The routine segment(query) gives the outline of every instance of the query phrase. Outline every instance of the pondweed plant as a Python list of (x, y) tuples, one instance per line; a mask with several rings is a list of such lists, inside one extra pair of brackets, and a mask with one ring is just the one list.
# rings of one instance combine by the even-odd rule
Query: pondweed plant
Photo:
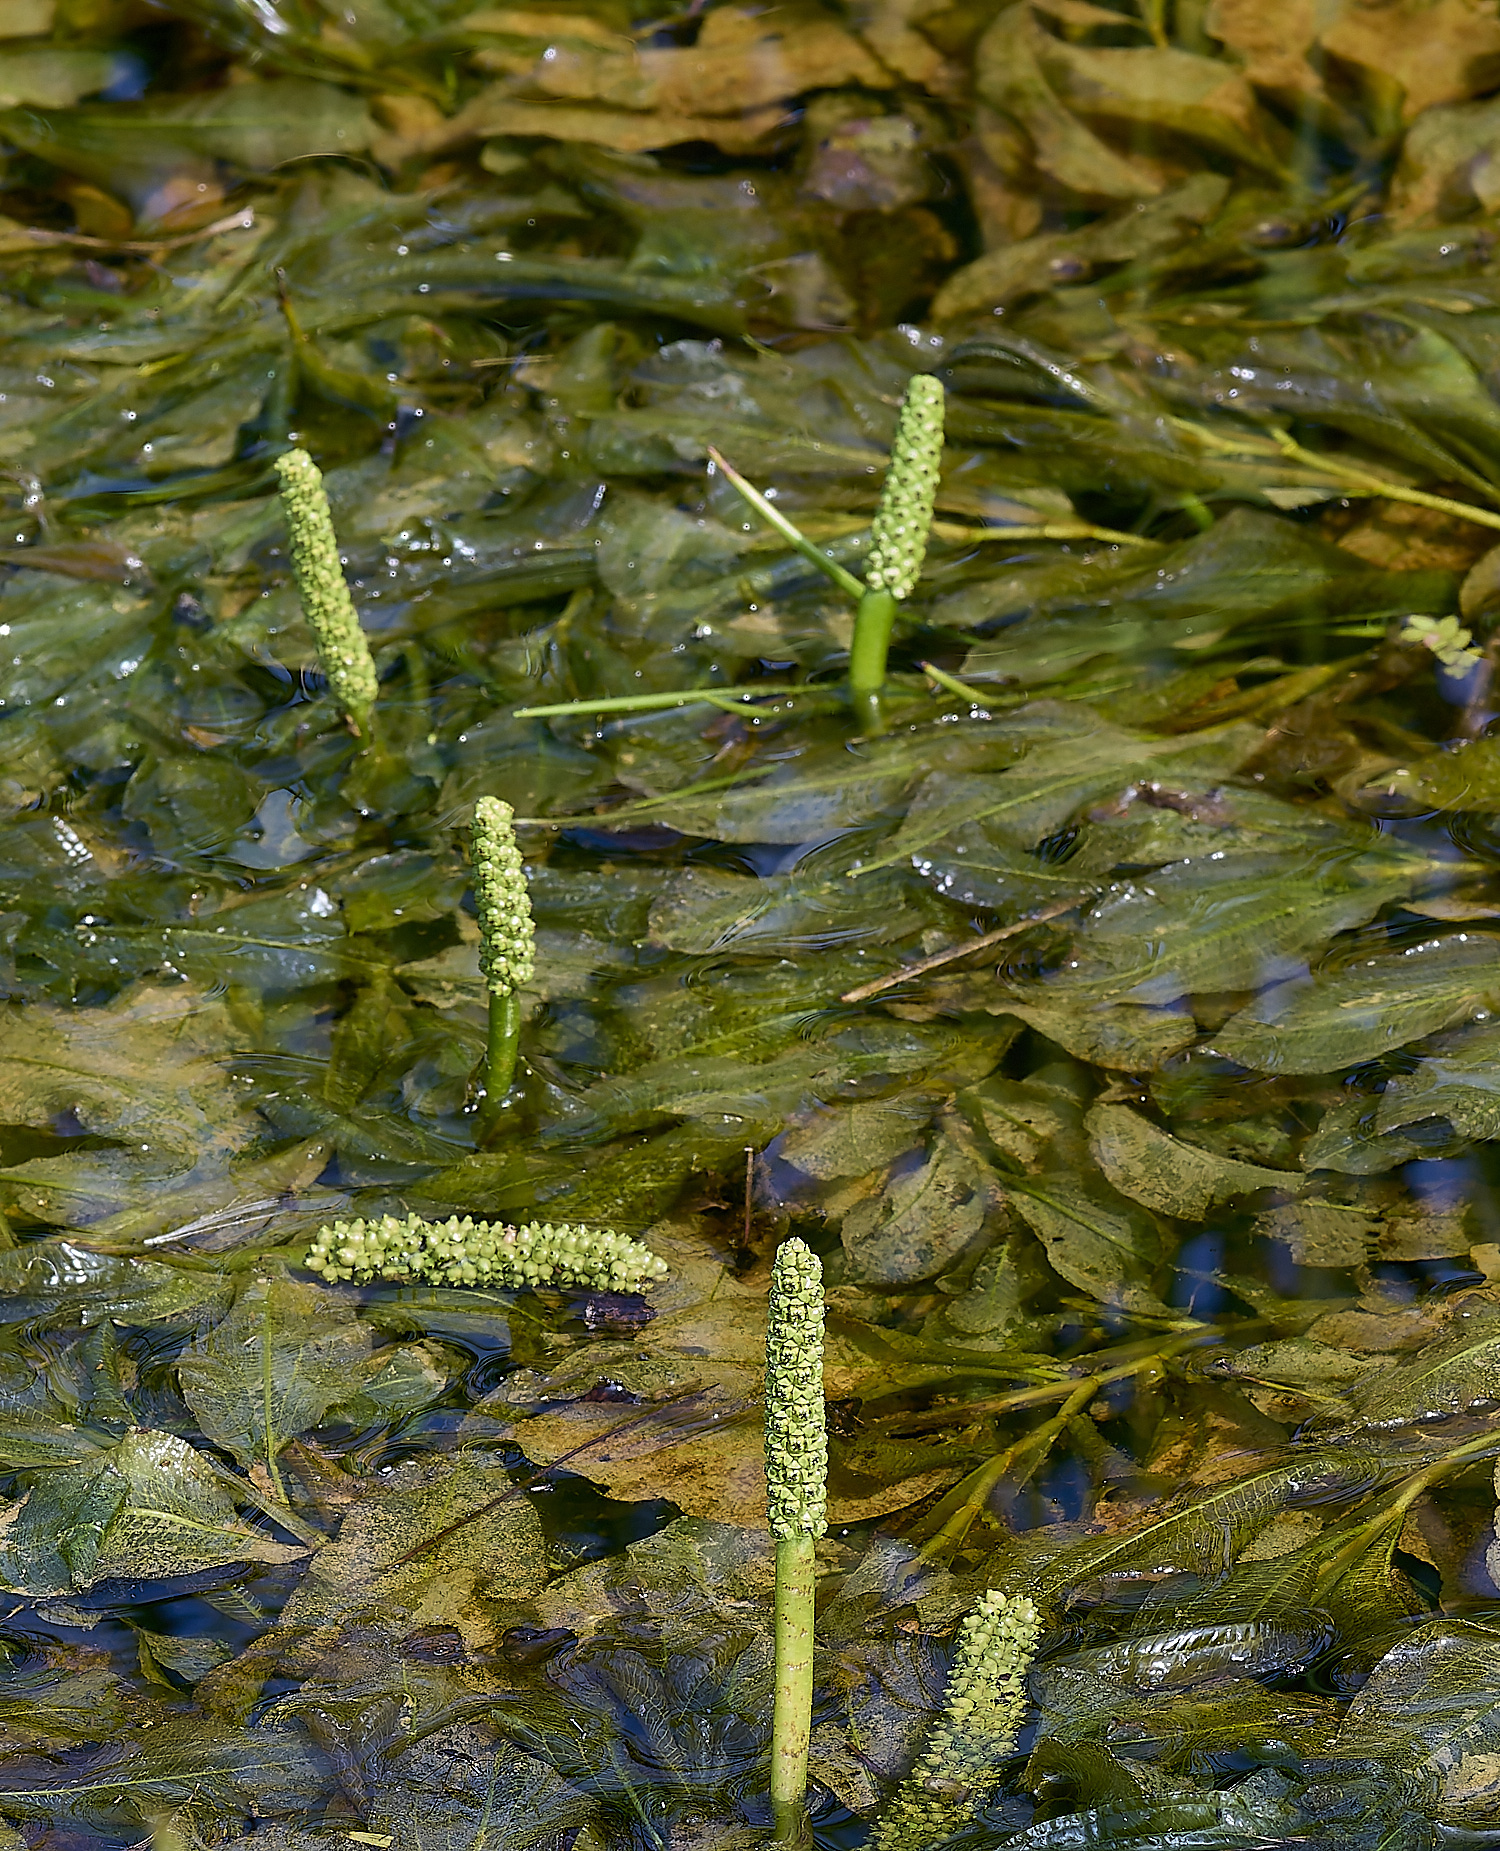
[(775, 1541), (775, 1680), (770, 1787), (776, 1840), (783, 1843), (798, 1843), (804, 1835), (812, 1702), (816, 1541), (826, 1534), (827, 1439), (823, 1379), (824, 1304), (821, 1260), (798, 1238), (780, 1245), (774, 1263), (767, 1315), (765, 1399), (765, 1451), (769, 1529)]
[(589, 1287), (596, 1290), (635, 1291), (666, 1275), (667, 1263), (642, 1244), (612, 1231), (569, 1224), (529, 1223), (519, 1227), (455, 1217), (438, 1223), (412, 1215), (336, 1222), (321, 1228), (304, 1258), (304, 1265), (330, 1282), (413, 1281), (446, 1286), (472, 1285), (519, 1289), (540, 1284)]
[(871, 1851), (920, 1851), (950, 1836), (979, 1812), (998, 1786), (1005, 1758), (1013, 1752), (1025, 1710), (1027, 1677), (1040, 1637), (1040, 1618), (1032, 1601), (991, 1589), (965, 1618), (943, 1709), (914, 1768), (882, 1812), (870, 1840)]
[(474, 804), (471, 845), (476, 911), (481, 934), (480, 962), (488, 1000), (488, 1033), (485, 1068), (485, 1099), (491, 1112), (503, 1102), (513, 1082), (518, 1051), (520, 1020), (519, 989), (529, 981), (534, 971), (535, 945), (530, 898), (521, 857), (514, 837), (512, 806), (499, 799), (484, 796)]
[(862, 583), (810, 541), (711, 446), (708, 455), (750, 506), (858, 603), (849, 664), (849, 693), (861, 729), (876, 734), (884, 727), (880, 696), (885, 683), (890, 640), (897, 608), (915, 588), (927, 550), (944, 441), (944, 387), (934, 376), (917, 374), (910, 379), (904, 395), (887, 473), (871, 530), (871, 542)]
[(378, 688), (375, 665), (345, 580), (322, 474), (305, 450), (292, 449), (277, 459), (281, 499), (287, 523), (291, 557), (303, 612), (312, 631), (329, 688), (356, 734), (369, 735)]
[[(903, 398), (888, 469), (874, 518), (863, 582), (816, 545), (742, 476), (711, 443), (706, 447), (710, 460), (753, 510), (807, 559), (856, 601), (857, 609), (849, 663), (848, 691), (861, 731), (876, 735), (885, 729), (880, 696), (885, 684), (890, 640), (898, 607), (916, 587), (928, 546), (944, 441), (944, 387), (934, 376), (917, 374), (910, 378)], [(516, 718), (602, 711), (624, 712), (669, 706), (694, 698), (732, 705), (729, 689), (693, 689), (676, 693), (618, 697), (595, 703), (580, 701), (517, 710)], [(766, 686), (761, 693), (783, 691)]]

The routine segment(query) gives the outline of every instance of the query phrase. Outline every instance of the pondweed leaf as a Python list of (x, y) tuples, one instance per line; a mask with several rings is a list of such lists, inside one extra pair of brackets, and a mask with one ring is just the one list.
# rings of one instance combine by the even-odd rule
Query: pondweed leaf
[(1319, 976), (1277, 984), (1213, 1034), (1212, 1049), (1245, 1066), (1275, 1073), (1328, 1073), (1391, 1053), (1407, 1043), (1472, 1018), (1487, 1016), (1500, 996), (1500, 941), (1470, 931), (1382, 953)]
[(408, 1465), (375, 1496), (363, 1499), (344, 1519), (337, 1537), (318, 1552), (281, 1617), (286, 1627), (331, 1625), (361, 1617), (379, 1617), (399, 1607), (422, 1616), (418, 1623), (456, 1628), (472, 1647), (489, 1646), (498, 1635), (497, 1616), (545, 1585), (546, 1563), (540, 1526), (532, 1506), (505, 1469), (478, 1459), (461, 1458)]
[(0, 1550), (0, 1575), (14, 1591), (32, 1595), (82, 1591), (108, 1579), (168, 1579), (233, 1562), (283, 1563), (300, 1558), (306, 1550), (280, 1543), (242, 1521), (209, 1460), (174, 1434), (138, 1429), (87, 1461), (40, 1475), (8, 1513)]
[(1022, 1184), (1008, 1178), (1004, 1185), (1008, 1201), (1041, 1241), (1050, 1264), (1059, 1275), (1105, 1305), (1136, 1314), (1159, 1315), (1166, 1311), (1152, 1284), (1164, 1252), (1163, 1234), (1151, 1215), (1096, 1182), (1083, 1183), (1066, 1176), (1045, 1175)]
[(1387, 1778), (1400, 1782), (1400, 1800), (1430, 1817), (1442, 1818), (1457, 1827), (1488, 1825), (1500, 1794), (1500, 1709), (1495, 1700), (1495, 1674), (1500, 1635), (1480, 1621), (1443, 1618), (1414, 1629), (1382, 1658), (1346, 1713), (1334, 1751), (1378, 1762)]
[(1249, 855), (1180, 863), (1119, 883), (1084, 915), (1070, 959), (1051, 981), (1060, 989), (1104, 1000), (1165, 1004), (1195, 990), (1253, 989), (1293, 974), (1331, 935), (1365, 923), (1387, 904), (1421, 886), (1425, 871), (1419, 861), (1351, 848), (1341, 851)]
[(1086, 1119), (1092, 1156), (1110, 1183), (1121, 1193), (1155, 1211), (1189, 1220), (1201, 1220), (1214, 1205), (1268, 1189), (1295, 1195), (1306, 1180), (1297, 1173), (1274, 1171), (1199, 1149), (1160, 1130), (1127, 1106), (1102, 1102), (1094, 1106)]
[(197, 1338), (177, 1359), (179, 1386), (205, 1435), (246, 1467), (262, 1463), (274, 1484), (277, 1478), (276, 1457), (288, 1440), (318, 1424), (330, 1407), (349, 1398), (351, 1389), (371, 1372), (371, 1332), (346, 1303), (317, 1286), (304, 1285), (270, 1268), (241, 1281), (228, 1316)]
[(1412, 1072), (1395, 1075), (1384, 1090), (1375, 1113), (1375, 1129), (1382, 1134), (1420, 1126), (1426, 1128), (1430, 1120), (1446, 1120), (1460, 1136), (1489, 1140), (1500, 1130), (1500, 1097), (1495, 1089), (1497, 1033), (1492, 1026), (1478, 1024), (1449, 1037), (1426, 1053)]

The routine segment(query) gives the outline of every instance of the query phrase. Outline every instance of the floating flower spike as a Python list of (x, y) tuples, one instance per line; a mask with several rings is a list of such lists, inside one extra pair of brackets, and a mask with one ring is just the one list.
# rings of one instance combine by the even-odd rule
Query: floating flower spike
[(332, 693), (357, 733), (369, 733), (378, 687), (375, 665), (344, 578), (322, 474), (305, 451), (295, 448), (277, 459), (282, 501), (289, 531), (291, 555), (304, 615), (314, 635), (320, 662)]
[(486, 1065), (486, 1097), (492, 1110), (505, 1098), (514, 1076), (519, 1041), (520, 1007), (518, 992), (532, 977), (534, 969), (534, 933), (528, 885), (512, 825), (514, 812), (509, 804), (489, 796), (478, 799), (473, 812), (471, 846), (476, 908), (481, 935), (481, 966), (489, 1000), (489, 1032)]
[(765, 1451), (769, 1529), (775, 1541), (775, 1687), (772, 1746), (771, 1795), (777, 1842), (796, 1843), (803, 1833), (811, 1722), (816, 1540), (826, 1533), (827, 1440), (823, 1377), (824, 1304), (821, 1261), (801, 1240), (793, 1238), (779, 1246), (774, 1262), (768, 1310), (765, 1393)]
[(320, 1230), (303, 1263), (330, 1282), (383, 1280), (519, 1288), (542, 1284), (620, 1291), (638, 1291), (666, 1274), (666, 1262), (642, 1244), (614, 1232), (566, 1224), (531, 1223), (518, 1227), (454, 1217), (438, 1224), (414, 1216), (336, 1222)]
[(990, 1590), (965, 1619), (943, 1711), (914, 1768), (881, 1815), (869, 1842), (871, 1851), (920, 1851), (947, 1838), (975, 1817), (997, 1787), (1003, 1761), (1013, 1751), (1025, 1711), (1027, 1675), (1038, 1645), (1040, 1619), (1032, 1601)]

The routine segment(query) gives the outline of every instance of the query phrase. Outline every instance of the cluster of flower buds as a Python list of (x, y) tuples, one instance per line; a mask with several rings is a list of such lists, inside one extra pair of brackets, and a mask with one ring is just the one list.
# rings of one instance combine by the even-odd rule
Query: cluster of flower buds
[(305, 1266), (330, 1282), (380, 1280), (518, 1288), (544, 1284), (618, 1291), (640, 1290), (668, 1272), (666, 1263), (642, 1244), (615, 1232), (565, 1224), (531, 1223), (518, 1227), (454, 1217), (444, 1222), (390, 1217), (334, 1223), (321, 1229), (304, 1259)]
[(344, 577), (322, 475), (305, 450), (293, 449), (277, 459), (281, 498), (289, 532), (290, 552), (304, 615), (315, 640), (321, 665), (335, 700), (361, 733), (368, 730), (378, 690), (376, 668)]
[(989, 1590), (965, 1619), (942, 1714), (930, 1733), (914, 1769), (882, 1813), (870, 1842), (871, 1851), (918, 1851), (953, 1834), (984, 1807), (1003, 1775), (1003, 1761), (1014, 1749), (1025, 1711), (1027, 1677), (1040, 1637), (1040, 1616), (1031, 1600)]
[(887, 475), (871, 529), (871, 546), (865, 562), (864, 580), (871, 591), (885, 591), (898, 600), (905, 599), (915, 587), (926, 554), (939, 475), (944, 435), (944, 389), (935, 377), (918, 374), (911, 378), (902, 407)]
[(509, 804), (492, 797), (481, 797), (474, 806), (471, 843), (476, 910), (481, 934), (480, 960), (486, 986), (492, 995), (507, 998), (530, 981), (534, 970), (534, 931), (528, 886), (512, 825), (514, 812)]
[(820, 1537), (826, 1533), (827, 1438), (823, 1377), (824, 1304), (821, 1261), (799, 1238), (783, 1241), (775, 1256), (768, 1308), (765, 1392), (765, 1448), (769, 1528), (773, 1537), (783, 1540), (800, 1535)]

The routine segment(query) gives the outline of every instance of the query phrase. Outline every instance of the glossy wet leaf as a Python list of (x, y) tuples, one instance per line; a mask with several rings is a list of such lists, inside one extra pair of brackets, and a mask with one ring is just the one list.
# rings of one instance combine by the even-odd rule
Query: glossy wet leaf
[(242, 1520), (207, 1458), (173, 1434), (137, 1430), (94, 1459), (41, 1478), (7, 1512), (0, 1573), (14, 1590), (35, 1595), (85, 1590), (107, 1579), (168, 1579), (230, 1562), (280, 1563), (299, 1558), (305, 1550), (279, 1542)]
[(1477, 1016), (1483, 1021), (1500, 991), (1500, 943), (1480, 935), (1464, 933), (1364, 959), (1341, 970), (1275, 986), (1213, 1035), (1214, 1049), (1243, 1065), (1273, 1072), (1312, 1073), (1332, 1071), (1386, 1054), (1409, 1042)]
[(176, 1365), (182, 1392), (207, 1437), (231, 1453), (244, 1468), (261, 1460), (275, 1480), (276, 1456), (287, 1441), (317, 1424), (332, 1405), (348, 1398), (351, 1387), (370, 1371), (370, 1332), (347, 1304), (315, 1286), (302, 1285), (279, 1272), (269, 1271), (243, 1280), (230, 1313), (183, 1352)]

